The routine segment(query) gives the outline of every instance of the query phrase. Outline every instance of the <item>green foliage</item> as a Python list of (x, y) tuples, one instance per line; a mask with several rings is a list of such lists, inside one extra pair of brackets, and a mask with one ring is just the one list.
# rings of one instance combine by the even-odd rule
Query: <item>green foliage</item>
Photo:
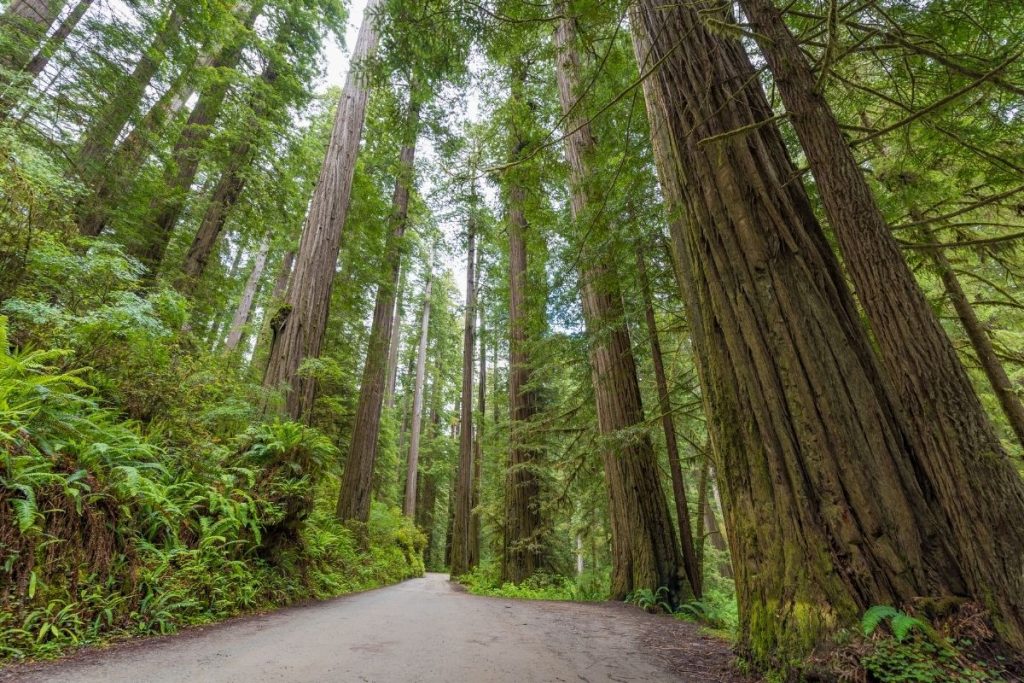
[[(167, 632), (246, 611), (381, 585), (422, 574), (424, 538), (397, 510), (375, 505), (363, 542), (333, 518), (336, 449), (318, 431), (290, 422), (256, 423), (229, 441), (234, 450), (205, 441), (181, 449), (168, 444), (165, 433), (145, 434), (137, 422), (127, 421), (97, 403), (81, 369), (63, 369), (74, 357), (69, 350), (32, 350), (9, 353), (5, 343), (0, 353), (0, 559), (0, 659), (52, 655), (74, 645), (130, 635)], [(0, 317), (0, 339), (7, 337), (6, 320)], [(187, 455), (198, 449), (204, 458)]]
[[(969, 639), (956, 640), (939, 634), (927, 621), (910, 615), (889, 605), (877, 605), (868, 609), (862, 617), (861, 625), (864, 636), (874, 638), (869, 642), (870, 649), (859, 657), (859, 664), (872, 679), (881, 683), (900, 682), (938, 683), (943, 682), (996, 681), (1004, 680), (996, 668), (973, 657), (970, 649), (973, 644)], [(883, 634), (880, 630), (884, 624), (888, 624), (888, 634)]]
[(538, 572), (520, 584), (501, 581), (498, 567), (492, 563), (486, 563), (478, 566), (468, 573), (458, 579), (472, 594), (532, 600), (575, 601), (584, 601), (589, 602), (602, 600), (607, 597), (607, 577), (596, 582), (591, 574), (584, 574), (573, 579), (544, 572)]
[(663, 586), (656, 590), (652, 590), (648, 588), (640, 588), (633, 591), (627, 595), (625, 601), (628, 603), (639, 607), (645, 611), (654, 613), (659, 612), (671, 613), (673, 611), (671, 606), (668, 601), (669, 597), (669, 589)]
[(738, 605), (734, 588), (730, 585), (705, 586), (703, 597), (699, 600), (692, 600), (678, 606), (673, 614), (677, 618), (689, 621), (697, 621), (716, 631), (720, 632), (730, 637), (735, 637), (739, 624)]

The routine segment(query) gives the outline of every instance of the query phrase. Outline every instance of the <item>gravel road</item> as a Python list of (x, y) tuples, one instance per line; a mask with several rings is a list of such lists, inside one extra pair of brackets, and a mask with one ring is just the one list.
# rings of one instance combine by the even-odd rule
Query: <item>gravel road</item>
[(473, 596), (456, 588), (440, 573), (389, 587), (190, 630), (175, 636), (135, 640), (106, 649), (88, 649), (54, 662), (14, 666), (0, 672), (0, 681), (105, 682), (157, 683), (187, 681), (255, 683), (286, 681), (443, 682), (529, 683), (547, 681), (733, 681), (728, 664), (731, 656), (725, 643), (699, 634), (694, 626), (666, 617), (656, 617), (620, 604), (591, 604), (523, 601)]

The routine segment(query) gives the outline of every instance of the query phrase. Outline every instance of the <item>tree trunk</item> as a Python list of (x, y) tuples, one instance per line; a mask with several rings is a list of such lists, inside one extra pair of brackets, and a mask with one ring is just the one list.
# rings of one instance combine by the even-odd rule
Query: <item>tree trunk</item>
[(994, 392), (998, 399), (1010, 426), (1020, 443), (1024, 446), (1024, 407), (1002, 365), (983, 324), (978, 318), (945, 254), (940, 249), (931, 253), (931, 258), (941, 277), (945, 291), (951, 302), (971, 343), (976, 356)]
[[(540, 484), (534, 469), (541, 454), (529, 444), (531, 423), (538, 409), (536, 390), (530, 387), (533, 362), (530, 351), (531, 313), (540, 305), (529, 298), (533, 290), (529, 287), (526, 233), (528, 225), (524, 209), (526, 197), (525, 181), (519, 168), (513, 167), (502, 176), (507, 198), (507, 229), (509, 244), (509, 372), (510, 441), (507, 466), (505, 500), (505, 521), (502, 563), (502, 580), (518, 584), (532, 576), (542, 565), (542, 547), (538, 537), (542, 522), (540, 515)], [(513, 73), (511, 97), (522, 102), (525, 80), (525, 66), (520, 65)], [(515, 142), (513, 160), (521, 160), (526, 141), (520, 135)]]
[(897, 245), (835, 117), (819, 89), (816, 76), (772, 0), (741, 0), (809, 163), (831, 226), (835, 231), (847, 267), (872, 328), (888, 378), (894, 384), (914, 451), (914, 464), (926, 475), (925, 494), (944, 513), (971, 596), (990, 611), (1004, 636), (1016, 647), (1024, 647), (1024, 508), (1024, 482), (1005, 453), (948, 336), (939, 323)]
[(274, 316), (280, 324), (271, 344), (268, 366), (264, 378), (265, 387), (286, 387), (286, 414), (295, 420), (304, 417), (312, 407), (315, 391), (314, 378), (299, 376), (297, 371), (303, 359), (319, 357), (327, 322), (328, 307), (343, 229), (349, 206), (356, 161), (363, 129), (369, 92), (359, 69), (374, 52), (378, 41), (375, 12), (383, 0), (368, 0), (351, 61), (352, 65), (343, 89), (325, 159), (304, 226), (287, 300)]
[(461, 401), (459, 443), (459, 455), (453, 489), (454, 498), (450, 568), (451, 578), (457, 578), (474, 568), (470, 537), (471, 531), (473, 450), (473, 395), (476, 300), (474, 271), (475, 259), (476, 217), (472, 214), (477, 208), (471, 203), (467, 223), (466, 298), (464, 328)]
[(24, 71), (39, 46), (43, 42), (50, 27), (59, 15), (65, 4), (64, 0), (13, 0), (0, 17), (0, 32), (3, 36), (2, 54), (0, 52), (0, 65), (11, 71)]
[(242, 296), (236, 309), (225, 345), (228, 351), (234, 351), (242, 338), (244, 329), (249, 320), (257, 289), (262, 277), (265, 266), (270, 245), (270, 239), (267, 235), (261, 243), (259, 251), (255, 258), (253, 268), (245, 284)]
[(380, 422), (387, 379), (389, 349), (394, 323), (395, 302), (400, 270), (403, 237), (406, 229), (410, 194), (413, 181), (415, 146), (419, 122), (419, 106), (410, 95), (408, 119), (405, 132), (408, 137), (401, 150), (390, 219), (390, 230), (383, 257), (382, 279), (379, 283), (355, 419), (337, 505), (337, 515), (342, 522), (352, 520), (365, 522), (369, 519), (371, 486), (379, 439)]
[(407, 516), (412, 516), (416, 508), (416, 500), (423, 399), (426, 357), (429, 332), (431, 285), (431, 274), (428, 272), (425, 288), (423, 310), (421, 318), (421, 332), (417, 351), (416, 370), (414, 385), (411, 432), (409, 453), (407, 461), (406, 489), (403, 512)]
[(35, 79), (44, 70), (50, 59), (63, 45), (93, 3), (93, 0), (79, 0), (67, 17), (63, 20), (53, 35), (48, 38), (45, 43), (26, 65), (24, 71)]
[[(129, 119), (138, 109), (144, 93), (166, 58), (168, 51), (178, 40), (184, 17), (178, 10), (178, 4), (174, 3), (168, 16), (152, 42), (143, 52), (130, 75), (119, 89), (99, 111), (82, 135), (82, 142), (75, 160), (75, 170), (86, 186), (92, 188), (95, 194), (100, 195), (103, 188), (108, 193), (113, 190), (106, 182), (107, 176), (117, 170), (111, 168), (112, 153), (115, 143)], [(80, 233), (90, 236), (97, 236), (105, 225), (108, 208), (103, 201), (104, 197), (97, 196), (83, 201), (77, 208), (77, 220)]]
[(272, 291), (272, 302), (279, 302), (284, 299), (287, 289), (291, 274), (295, 256), (295, 250), (289, 250), (283, 256), (280, 270), (275, 280), (274, 287)]
[(680, 462), (680, 458), (673, 418), (673, 414), (657, 327), (650, 283), (647, 274), (647, 269), (642, 247), (638, 246), (636, 252), (638, 280), (645, 307), (645, 318), (651, 351), (663, 428), (672, 482), (673, 495), (677, 516), (684, 568), (692, 590), (697, 599), (702, 598), (701, 572), (695, 548), (684, 479)]
[[(613, 260), (604, 249), (583, 245), (581, 264), (581, 295), (590, 348), (590, 363), (600, 434), (616, 445), (606, 444), (601, 450), (608, 489), (612, 539), (612, 596), (621, 600), (636, 589), (668, 589), (670, 602), (679, 602), (685, 597), (680, 575), (682, 562), (666, 500), (660, 483), (654, 449), (646, 432), (623, 439), (624, 430), (636, 431), (644, 422), (639, 384)], [(558, 88), (567, 131), (566, 156), (569, 163), (573, 219), (578, 223), (591, 223), (586, 186), (591, 182), (590, 165), (596, 146), (589, 127), (577, 105), (578, 71), (573, 24), (563, 6), (563, 15), (555, 32)], [(588, 242), (601, 242), (601, 234), (583, 237)], [(591, 230), (601, 230), (594, 219)]]
[[(219, 75), (201, 94), (174, 146), (170, 163), (164, 168), (165, 195), (153, 198), (150, 207), (153, 217), (143, 241), (135, 255), (149, 269), (149, 277), (154, 279), (161, 265), (175, 227), (185, 207), (203, 155), (204, 147), (209, 139), (227, 96), (230, 84), (219, 72), (235, 70), (245, 48), (250, 43), (252, 27), (262, 11), (263, 2), (256, 2), (249, 6), (243, 24), (220, 51), (213, 65)], [(241, 178), (236, 175), (233, 183), (238, 184)], [(239, 184), (235, 197), (242, 190)]]
[(389, 343), (389, 354), (388, 359), (387, 382), (385, 393), (385, 407), (389, 410), (394, 407), (398, 368), (398, 358), (400, 342), (402, 311), (403, 313), (403, 296), (406, 283), (406, 271), (400, 267), (397, 295), (395, 304), (394, 319), (391, 339)]
[[(718, 501), (716, 478), (713, 472), (707, 477), (709, 465), (707, 455), (705, 455), (702, 473), (701, 508), (703, 517), (703, 521), (708, 539), (717, 551), (726, 553), (727, 558), (718, 565), (718, 573), (725, 578), (733, 578), (732, 566), (729, 557), (729, 546), (720, 526), (711, 499)], [(707, 494), (709, 487), (715, 495), (709, 497)]]
[[(481, 521), (478, 508), (480, 504), (483, 458), (483, 438), (486, 419), (486, 391), (487, 379), (486, 349), (484, 337), (484, 326), (483, 303), (479, 307), (479, 372), (477, 398), (478, 406), (476, 431), (474, 436), (472, 482), (472, 496), (470, 528), (470, 566), (477, 566), (481, 558), (480, 553)], [(477, 269), (478, 282), (479, 282), (481, 269), (480, 265), (482, 249), (478, 252)], [(482, 291), (478, 286), (477, 292)]]
[[(760, 664), (791, 666), (837, 629), (855, 624), (861, 612), (874, 604), (902, 604), (918, 596), (962, 594), (964, 586), (944, 523), (933, 513), (914, 470), (899, 414), (882, 378), (838, 264), (816, 220), (777, 129), (765, 124), (773, 115), (741, 44), (734, 37), (707, 30), (699, 13), (705, 3), (665, 6), (657, 0), (638, 0), (631, 21), (642, 71), (660, 64), (645, 93), (653, 129), (666, 125), (665, 146), (655, 145), (661, 178), (678, 184), (664, 189), (671, 208), (683, 208), (685, 219), (670, 223), (683, 250), (684, 293), (700, 319), (691, 319), (713, 446), (723, 474), (740, 609), (739, 649)], [(750, 132), (706, 141), (743, 127)]]

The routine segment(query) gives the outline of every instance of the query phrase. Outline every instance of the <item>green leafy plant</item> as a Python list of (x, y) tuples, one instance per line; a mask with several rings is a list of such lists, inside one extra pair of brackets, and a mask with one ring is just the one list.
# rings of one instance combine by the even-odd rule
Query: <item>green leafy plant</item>
[(644, 588), (637, 589), (627, 595), (625, 602), (635, 605), (648, 612), (653, 612), (662, 611), (670, 614), (673, 611), (668, 601), (668, 588), (663, 586), (655, 590)]

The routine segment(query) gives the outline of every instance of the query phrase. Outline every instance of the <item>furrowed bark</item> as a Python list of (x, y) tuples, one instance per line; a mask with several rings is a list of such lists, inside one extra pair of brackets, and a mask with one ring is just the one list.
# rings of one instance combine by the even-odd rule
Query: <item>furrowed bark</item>
[(471, 529), (473, 451), (473, 390), (476, 301), (474, 270), (475, 258), (476, 218), (471, 213), (467, 221), (467, 255), (466, 306), (464, 326), (462, 381), (459, 442), (459, 457), (454, 480), (450, 572), (453, 579), (473, 569), (470, 534)]
[[(700, 318), (692, 319), (713, 447), (721, 468), (740, 607), (739, 650), (759, 665), (792, 666), (837, 629), (856, 624), (861, 612), (874, 604), (901, 604), (921, 595), (960, 595), (965, 588), (945, 524), (931, 509), (912, 461), (899, 410), (883, 379), (838, 264), (818, 224), (777, 129), (765, 123), (774, 116), (740, 42), (706, 28), (700, 10), (718, 11), (708, 2), (666, 6), (654, 0), (639, 0), (630, 19), (641, 69), (659, 65), (644, 92), (653, 128), (664, 127), (655, 152), (667, 199), (684, 211), (670, 224), (680, 256), (684, 295)], [(743, 135), (722, 135), (740, 128), (749, 130)]]
[[(646, 432), (601, 448), (609, 496), (609, 510), (612, 532), (612, 597), (621, 600), (636, 589), (667, 589), (669, 602), (681, 602), (687, 597), (679, 573), (682, 562), (664, 493), (660, 484), (654, 448)], [(581, 295), (590, 348), (589, 353), (600, 435), (609, 440), (644, 423), (639, 385), (614, 264), (604, 250), (583, 245), (581, 261)], [(579, 67), (575, 51), (573, 22), (562, 5), (562, 17), (554, 34), (558, 53), (556, 70), (562, 111), (566, 116), (566, 157), (569, 163), (573, 218), (579, 223), (590, 218), (587, 192), (596, 145), (582, 113), (575, 109)], [(595, 219), (593, 230), (601, 230)]]
[(385, 247), (383, 270), (384, 276), (379, 284), (354, 424), (337, 504), (337, 516), (342, 521), (369, 521), (371, 488), (379, 439), (380, 423), (387, 380), (387, 364), (394, 320), (396, 292), (401, 264), (402, 240), (406, 230), (410, 193), (413, 181), (415, 148), (419, 122), (419, 105), (410, 98), (409, 111), (406, 132), (409, 138), (401, 150), (389, 224), (391, 228)]
[(264, 383), (267, 388), (285, 387), (286, 392), (285, 413), (293, 419), (304, 418), (312, 407), (315, 394), (315, 379), (299, 375), (298, 369), (305, 358), (315, 358), (320, 355), (328, 316), (328, 307), (341, 241), (341, 236), (350, 203), (352, 184), (369, 94), (365, 81), (358, 69), (375, 52), (378, 41), (375, 14), (383, 0), (369, 0), (364, 11), (364, 17), (352, 56), (352, 64), (341, 97), (326, 155), (306, 220), (297, 254), (293, 278), (286, 301), (274, 316), (278, 321), (277, 332), (272, 341)]
[(971, 596), (991, 612), (1004, 636), (1016, 647), (1024, 647), (1024, 502), (1024, 482), (1003, 449), (952, 344), (929, 305), (889, 229), (861, 169), (799, 45), (771, 0), (741, 0), (779, 91), (814, 176), (830, 224), (835, 231), (845, 262), (874, 334), (888, 379), (893, 383), (913, 448), (913, 462), (926, 476), (925, 494), (943, 512)]

